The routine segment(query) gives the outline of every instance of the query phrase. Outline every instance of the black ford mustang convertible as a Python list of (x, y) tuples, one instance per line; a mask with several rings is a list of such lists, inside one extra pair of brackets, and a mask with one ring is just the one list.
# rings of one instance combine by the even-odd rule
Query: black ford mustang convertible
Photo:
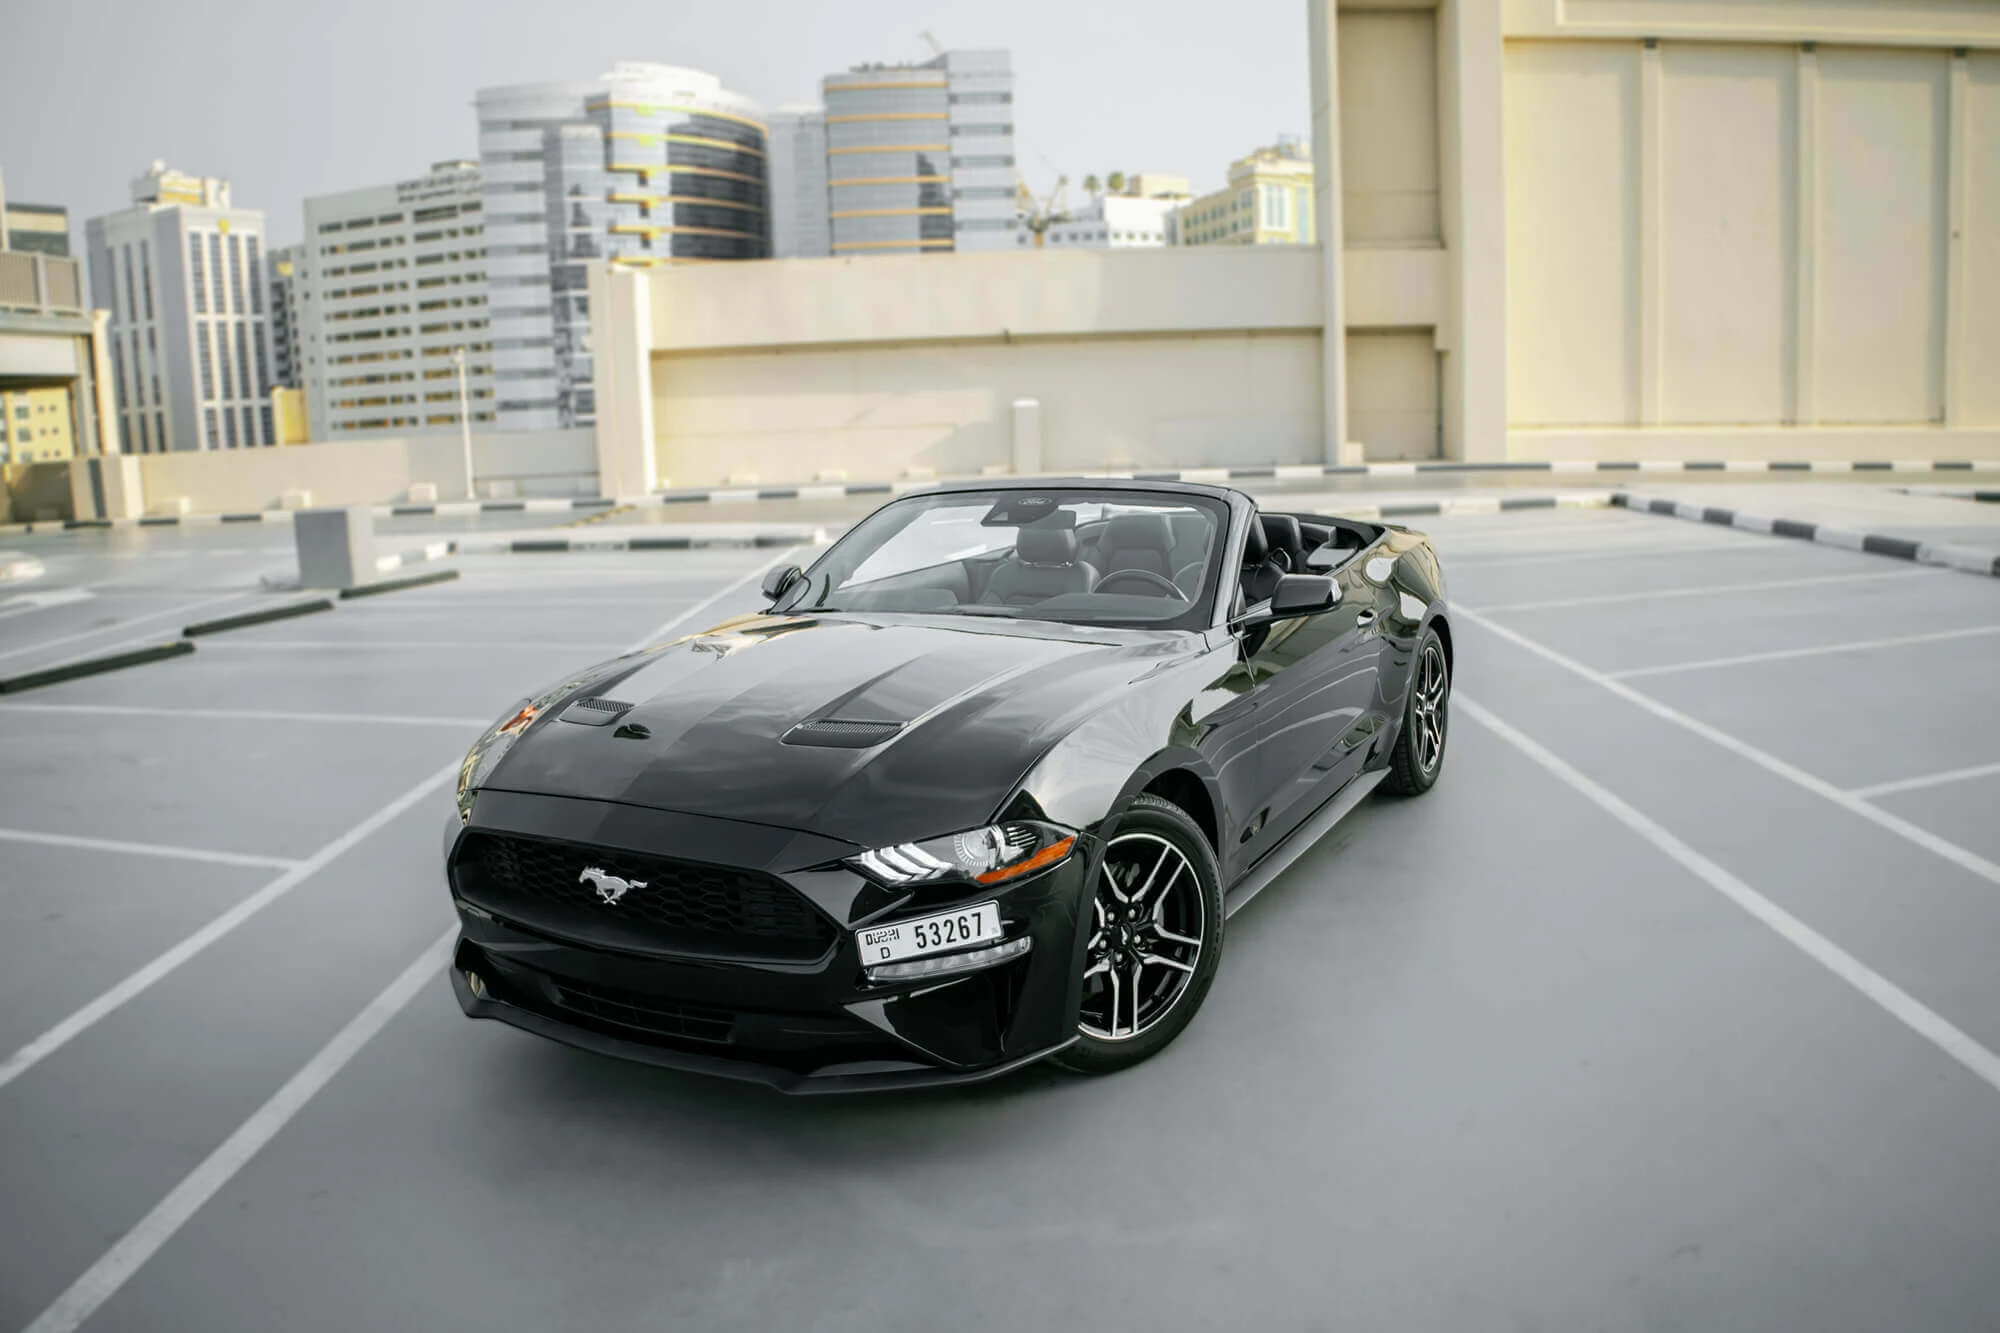
[(1424, 537), (1392, 526), (1259, 509), (1249, 496), (1220, 486), (1081, 479), (951, 484), (888, 502), (804, 568), (774, 568), (763, 582), (770, 609), (588, 668), (510, 709), (466, 755), (447, 843), (446, 872), (463, 931), (450, 976), (464, 1010), (607, 1055), (760, 1081), (789, 1092), (871, 1089), (983, 1079), (1044, 1057), (1086, 1073), (1118, 1070), (1161, 1050), (1194, 1018), (1221, 961), (1226, 916), (1375, 787), (1415, 795), (1437, 781), (1448, 731), (1452, 643), (1438, 562)]

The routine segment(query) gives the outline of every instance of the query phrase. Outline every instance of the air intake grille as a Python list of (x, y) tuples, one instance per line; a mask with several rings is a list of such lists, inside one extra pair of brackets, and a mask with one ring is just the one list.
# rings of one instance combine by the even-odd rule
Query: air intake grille
[[(766, 873), (504, 834), (472, 833), (465, 838), (454, 866), (454, 884), (468, 902), (527, 928), (607, 948), (800, 961), (821, 957), (837, 938), (833, 925), (789, 886)], [(609, 902), (598, 886), (612, 879), (626, 881), (627, 887)], [(586, 879), (586, 869), (602, 873)]]
[(881, 743), (901, 730), (902, 723), (829, 719), (802, 722), (783, 735), (783, 743), (838, 748), (865, 748)]
[(729, 1011), (684, 1004), (614, 988), (564, 981), (554, 984), (558, 1001), (564, 1008), (584, 1016), (657, 1035), (713, 1043), (727, 1043), (731, 1038), (735, 1016)]

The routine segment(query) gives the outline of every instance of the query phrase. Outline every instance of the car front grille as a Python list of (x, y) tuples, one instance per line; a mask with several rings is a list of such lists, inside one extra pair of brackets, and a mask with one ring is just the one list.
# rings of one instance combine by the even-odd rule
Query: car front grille
[(822, 957), (837, 938), (833, 924), (783, 881), (761, 872), (515, 835), (476, 832), (466, 835), (452, 869), (458, 894), (475, 906), (527, 928), (604, 947), (786, 961), (806, 961)]

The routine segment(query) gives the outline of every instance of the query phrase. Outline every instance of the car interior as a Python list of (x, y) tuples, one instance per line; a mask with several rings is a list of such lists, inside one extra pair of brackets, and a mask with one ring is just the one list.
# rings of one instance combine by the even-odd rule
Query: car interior
[[(986, 527), (1013, 528), (1013, 541), (883, 577), (846, 582), (824, 599), (838, 609), (913, 612), (1026, 612), (1058, 619), (1102, 614), (1112, 620), (1155, 621), (1176, 617), (1203, 600), (1209, 575), (1215, 518), (1203, 510), (1153, 507), (1079, 520), (1074, 509), (1056, 508), (1022, 523), (987, 518)], [(1233, 615), (1268, 599), (1286, 573), (1332, 573), (1380, 538), (1380, 526), (1318, 515), (1259, 513), (1249, 530)]]

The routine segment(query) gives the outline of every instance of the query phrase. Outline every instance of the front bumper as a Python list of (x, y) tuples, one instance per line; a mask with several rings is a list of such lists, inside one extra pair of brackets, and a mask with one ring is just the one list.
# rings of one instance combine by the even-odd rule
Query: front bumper
[[(979, 890), (956, 901), (998, 900), (1008, 939), (1028, 938), (1029, 952), (974, 972), (888, 983), (869, 982), (852, 933), (855, 927), (950, 908), (956, 900), (936, 895), (884, 915), (882, 891), (845, 867), (786, 866), (783, 845), (762, 865), (733, 830), (708, 830), (684, 816), (665, 817), (642, 828), (624, 816), (604, 823), (585, 821), (593, 843), (713, 861), (725, 849), (734, 863), (782, 879), (839, 928), (825, 954), (809, 961), (677, 955), (594, 931), (586, 938), (510, 921), (453, 893), (462, 931), (450, 971), (453, 990), (469, 1017), (494, 1019), (586, 1050), (663, 1067), (756, 1082), (786, 1093), (856, 1092), (980, 1081), (1042, 1059), (1075, 1041), (1081, 919), (1091, 847), (1017, 884)], [(474, 829), (495, 829), (489, 810), (514, 834), (554, 837), (545, 807), (516, 799), (475, 808)]]

